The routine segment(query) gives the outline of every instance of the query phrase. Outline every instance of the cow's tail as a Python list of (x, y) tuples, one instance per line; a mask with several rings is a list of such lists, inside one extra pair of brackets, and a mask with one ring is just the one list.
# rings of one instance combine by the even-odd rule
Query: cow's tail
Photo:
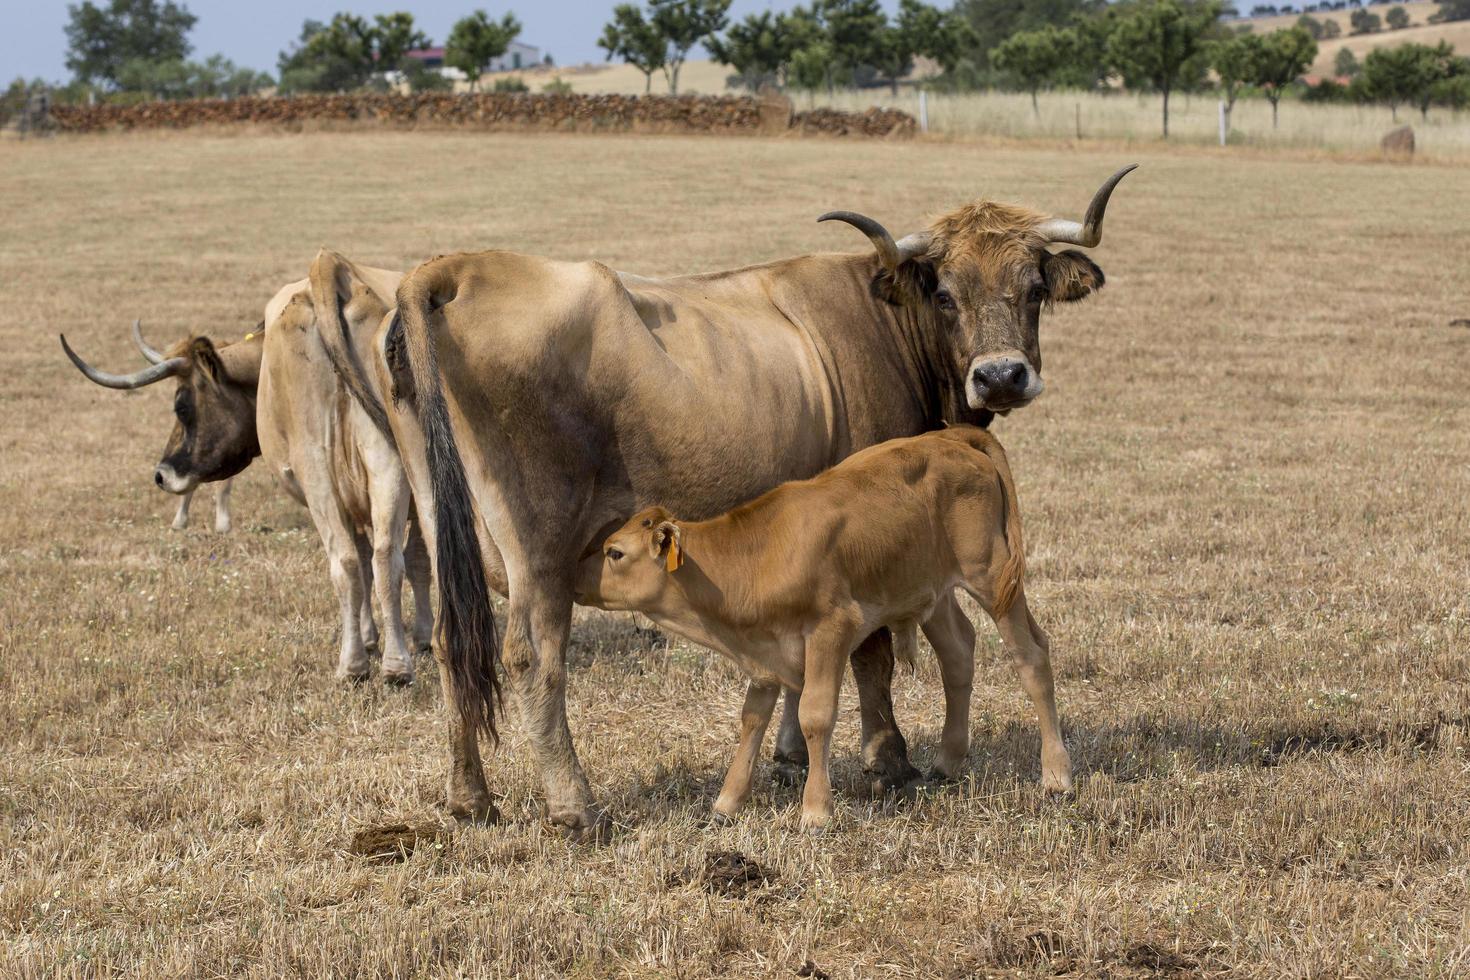
[(1000, 443), (988, 430), (976, 429), (968, 433), (970, 443), (990, 459), (996, 471), (1001, 493), (1004, 518), (1004, 529), (1007, 557), (1000, 574), (994, 584), (994, 616), (1001, 617), (1009, 611), (1020, 593), (1025, 571), (1024, 538), (1015, 485), (1006, 453)]
[(435, 567), (440, 597), (436, 636), (452, 682), (454, 705), (468, 731), (497, 738), (496, 708), (501, 696), (497, 670), (498, 646), (495, 622), (477, 531), (477, 517), (461, 456), (453, 434), (438, 367), (435, 338), (428, 321), (440, 298), (453, 290), (453, 274), (440, 263), (429, 263), (405, 277), (398, 291), (398, 320), (412, 385), (411, 397), (424, 438), (435, 536)]
[(350, 272), (351, 266), (343, 257), (323, 248), (313, 263), (309, 275), (311, 296), (318, 323), (318, 337), (337, 377), (379, 431), (391, 441), (392, 435), (384, 408), (358, 356), (350, 326), (343, 313), (338, 287), (339, 276), (344, 272)]

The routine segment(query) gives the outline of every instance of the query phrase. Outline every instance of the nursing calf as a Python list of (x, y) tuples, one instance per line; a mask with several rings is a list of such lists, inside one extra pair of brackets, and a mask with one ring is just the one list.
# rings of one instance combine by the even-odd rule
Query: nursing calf
[(714, 810), (728, 818), (746, 801), (764, 733), (781, 688), (801, 689), (799, 715), (811, 762), (800, 816), (803, 830), (823, 830), (833, 815), (828, 756), (844, 667), (851, 652), (876, 629), (892, 628), (896, 656), (912, 661), (920, 623), (939, 657), (946, 695), (946, 721), (936, 770), (954, 777), (967, 752), (974, 633), (954, 599), (954, 589), (964, 588), (994, 620), (1040, 718), (1043, 786), (1060, 792), (1072, 788), (1071, 764), (1058, 727), (1047, 639), (1028, 612), (1023, 591), (1024, 558), (1021, 523), (1009, 466), (1000, 444), (982, 428), (959, 426), (869, 447), (815, 478), (785, 484), (722, 516), (699, 522), (679, 521), (661, 507), (644, 510), (611, 536), (579, 569), (578, 600), (607, 609), (641, 611), (665, 628), (726, 654), (751, 676), (742, 716), (739, 746)]

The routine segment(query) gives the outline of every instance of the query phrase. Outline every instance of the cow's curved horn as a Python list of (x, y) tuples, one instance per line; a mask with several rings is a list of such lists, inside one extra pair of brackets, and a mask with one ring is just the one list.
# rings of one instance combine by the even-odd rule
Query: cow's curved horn
[(188, 359), (184, 357), (168, 358), (131, 375), (116, 375), (100, 371), (85, 363), (71, 348), (62, 334), (60, 338), (62, 347), (70, 360), (88, 379), (102, 386), (117, 389), (132, 389), (148, 385), (178, 373), (188, 365)]
[(848, 211), (833, 211), (824, 214), (818, 218), (818, 223), (833, 220), (841, 221), (851, 225), (865, 234), (873, 244), (885, 267), (890, 271), (896, 269), (903, 261), (900, 251), (892, 236), (883, 225), (874, 219), (859, 213)]
[(1139, 165), (1133, 164), (1119, 170), (1104, 182), (1095, 194), (1088, 208), (1083, 222), (1079, 223), (1069, 219), (1051, 218), (1039, 224), (1035, 230), (1048, 242), (1078, 245), (1084, 247), (1094, 247), (1100, 244), (1104, 214), (1112, 191), (1119, 181)]
[(135, 319), (132, 329), (132, 337), (136, 346), (146, 359), (152, 364), (162, 363), (165, 359), (163, 354), (149, 345), (143, 338), (140, 319)]

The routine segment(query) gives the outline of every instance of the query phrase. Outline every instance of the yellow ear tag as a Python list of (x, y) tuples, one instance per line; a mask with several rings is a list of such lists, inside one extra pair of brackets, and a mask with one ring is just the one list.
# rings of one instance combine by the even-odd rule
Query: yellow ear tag
[(670, 574), (682, 566), (683, 560), (683, 555), (676, 538), (670, 542), (669, 549), (666, 560), (666, 569)]
[(243, 339), (243, 342), (247, 342), (251, 340), (255, 337), (255, 334), (252, 332), (246, 334)]

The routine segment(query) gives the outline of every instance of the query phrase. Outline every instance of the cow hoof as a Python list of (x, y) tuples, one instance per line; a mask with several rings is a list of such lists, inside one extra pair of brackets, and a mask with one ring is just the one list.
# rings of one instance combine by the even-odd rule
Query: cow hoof
[(486, 826), (501, 823), (502, 815), (492, 800), (485, 799), (474, 801), (449, 801), (447, 808), (452, 817), (462, 823)]
[(231, 521), (225, 520), (223, 521), (215, 521), (214, 529), (217, 534), (228, 534), (232, 529)]
[(774, 765), (771, 775), (772, 781), (778, 785), (787, 786), (800, 786), (804, 783), (808, 767), (808, 759), (805, 755), (789, 754), (777, 751), (773, 756)]
[(370, 680), (371, 676), (371, 669), (364, 667), (360, 669), (346, 670), (338, 670), (337, 677), (339, 681), (352, 685), (360, 685)]
[(422, 641), (415, 641), (414, 650), (415, 655), (424, 656), (428, 656), (432, 654), (433, 648), (431, 639)]
[(382, 676), (382, 680), (385, 687), (398, 688), (407, 688), (413, 685), (415, 677), (411, 670), (406, 672), (397, 671), (391, 672), (384, 672)]
[(612, 839), (613, 823), (606, 813), (590, 809), (565, 811), (549, 814), (548, 821), (559, 830), (564, 837), (571, 842), (594, 845), (607, 843)]
[(931, 768), (924, 778), (925, 783), (933, 786), (944, 785), (952, 785), (959, 782), (959, 778), (948, 774), (937, 768)]
[(886, 771), (866, 770), (872, 779), (870, 784), (872, 793), (876, 798), (891, 794), (905, 795), (912, 792), (917, 785), (923, 781), (923, 776), (919, 771), (907, 763), (903, 763), (902, 768)]

